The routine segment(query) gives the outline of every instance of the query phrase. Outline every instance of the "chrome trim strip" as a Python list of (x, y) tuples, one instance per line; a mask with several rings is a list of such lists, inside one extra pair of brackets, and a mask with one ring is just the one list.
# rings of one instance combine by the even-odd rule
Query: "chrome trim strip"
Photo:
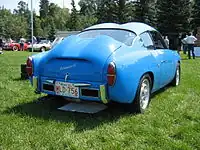
[(73, 86), (78, 87), (84, 87), (91, 86), (91, 84), (86, 84), (82, 83), (84, 84), (80, 83), (74, 83)]
[(44, 83), (51, 84), (55, 83), (54, 82), (54, 80), (45, 80)]

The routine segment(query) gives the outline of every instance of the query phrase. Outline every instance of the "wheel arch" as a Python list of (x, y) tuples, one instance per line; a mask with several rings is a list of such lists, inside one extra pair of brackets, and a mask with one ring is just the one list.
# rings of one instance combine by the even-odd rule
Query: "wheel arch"
[(154, 76), (153, 72), (149, 71), (145, 73), (140, 77), (142, 78), (142, 76), (145, 76), (143, 75), (148, 74), (150, 76), (151, 80), (151, 91), (153, 89), (154, 83)]
[[(154, 84), (154, 75), (152, 71), (148, 71), (144, 73), (140, 76), (140, 77), (138, 85), (139, 87), (139, 84), (143, 76), (148, 75), (150, 76), (151, 80), (151, 91), (152, 91)], [(138, 87), (137, 88), (138, 90)]]
[(179, 65), (179, 68), (181, 72), (181, 62), (182, 61), (178, 60), (177, 65)]
[(15, 45), (12, 46), (12, 50), (14, 50), (14, 46), (15, 47), (19, 48), (17, 49), (20, 50), (20, 46), (19, 46), (15, 44)]

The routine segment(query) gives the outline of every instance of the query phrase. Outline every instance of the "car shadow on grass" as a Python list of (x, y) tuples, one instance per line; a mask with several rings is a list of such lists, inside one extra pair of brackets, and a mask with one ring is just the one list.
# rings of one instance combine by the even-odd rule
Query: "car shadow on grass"
[(108, 108), (95, 114), (87, 114), (83, 113), (69, 112), (61, 111), (56, 108), (58, 108), (66, 104), (67, 104), (67, 102), (59, 98), (54, 98), (45, 96), (38, 99), (28, 103), (23, 103), (16, 106), (5, 111), (4, 113), (9, 114), (15, 114), (23, 117), (25, 116), (42, 119), (49, 121), (54, 121), (66, 123), (75, 123), (75, 131), (77, 132), (81, 132), (86, 130), (90, 130), (95, 128), (106, 123), (110, 123), (115, 122), (121, 117), (130, 115), (130, 113), (124, 109), (126, 107), (122, 107), (122, 104), (118, 104), (114, 103), (108, 105)]
[(18, 77), (20, 78), (14, 78), (13, 81), (25, 81), (29, 79), (25, 78), (22, 78)]
[(181, 58), (181, 60), (188, 60), (188, 58)]
[[(66, 101), (59, 97), (52, 97), (44, 96), (32, 101), (27, 103), (23, 103), (11, 108), (7, 109), (4, 113), (9, 114), (13, 114), (18, 115), (22, 117), (27, 116), (29, 117), (41, 119), (49, 121), (55, 121), (65, 123), (75, 123), (75, 132), (81, 132), (87, 130), (91, 130), (99, 126), (104, 124), (116, 122), (121, 118), (131, 115), (137, 115), (135, 114), (131, 114), (126, 108), (127, 105), (122, 104), (118, 103), (112, 103), (108, 104), (108, 108), (95, 114), (89, 114), (73, 112), (69, 112), (58, 110), (59, 107), (63, 106), (69, 102)], [(162, 93), (169, 88), (171, 88), (171, 86), (167, 86), (152, 94), (151, 98), (153, 98), (158, 95)]]
[(171, 88), (175, 88), (173, 86), (169, 85), (166, 86), (151, 94), (151, 99), (152, 99), (157, 96), (163, 93), (167, 90)]

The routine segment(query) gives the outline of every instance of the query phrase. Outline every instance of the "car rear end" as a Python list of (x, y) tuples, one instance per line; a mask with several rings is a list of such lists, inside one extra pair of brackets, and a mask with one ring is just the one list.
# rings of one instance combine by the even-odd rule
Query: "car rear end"
[[(27, 72), (32, 81), (32, 84), (37, 93), (41, 93), (40, 92), (52, 95), (61, 96), (68, 98), (75, 99), (85, 100), (90, 101), (96, 101), (106, 103), (108, 102), (107, 86), (111, 86), (114, 85), (116, 77), (116, 70), (115, 66), (113, 62), (109, 63), (105, 68), (105, 71), (101, 72), (98, 72), (98, 67), (85, 60), (68, 60), (58, 59), (54, 60), (57, 62), (53, 67), (49, 67), (55, 62), (52, 60), (50, 64), (46, 64), (45, 68), (50, 68), (45, 71), (40, 71), (38, 76), (34, 71), (33, 60), (34, 59), (30, 58), (27, 61)], [(66, 64), (64, 68), (58, 64)], [(60, 72), (54, 71), (58, 69), (60, 70)]]
[(11, 43), (5, 43), (2, 48), (4, 49), (2, 50), (12, 50), (13, 44)]
[[(115, 82), (116, 76), (116, 67), (114, 62), (108, 60), (114, 50), (109, 49), (109, 44), (102, 40), (106, 44), (101, 44), (101, 47), (96, 46), (96, 50), (93, 50), (94, 46), (100, 40), (96, 40), (98, 41), (88, 42), (85, 47), (82, 41), (81, 47), (73, 47), (78, 50), (76, 52), (68, 50), (58, 54), (57, 50), (50, 51), (43, 53), (38, 54), (34, 57), (29, 57), (27, 61), (27, 72), (37, 93), (41, 93), (40, 92), (52, 95), (61, 96), (72, 99), (77, 99), (91, 101), (96, 101), (106, 103), (108, 102), (108, 98), (107, 87), (108, 85), (112, 86)], [(116, 42), (112, 47), (114, 49), (119, 48), (120, 44)], [(100, 49), (104, 49), (104, 53), (98, 50)], [(108, 43), (110, 42), (108, 39)], [(94, 51), (91, 53), (92, 50)]]
[[(125, 47), (130, 46), (130, 43), (126, 43), (127, 37), (133, 39), (135, 38), (135, 34), (131, 32), (124, 30), (106, 29), (96, 30), (92, 30), (86, 31), (76, 36), (71, 36), (67, 38), (57, 45), (50, 51), (46, 52), (35, 57), (31, 60), (33, 65), (26, 66), (32, 68), (32, 75), (30, 69), (30, 76), (33, 86), (39, 94), (40, 92), (52, 95), (62, 96), (67, 98), (84, 100), (91, 101), (96, 101), (100, 102), (107, 103), (110, 95), (109, 90), (116, 92), (111, 95), (117, 95), (121, 87), (115, 88), (117, 79), (116, 65), (114, 59), (113, 54), (124, 46)], [(120, 101), (115, 97), (114, 101)]]

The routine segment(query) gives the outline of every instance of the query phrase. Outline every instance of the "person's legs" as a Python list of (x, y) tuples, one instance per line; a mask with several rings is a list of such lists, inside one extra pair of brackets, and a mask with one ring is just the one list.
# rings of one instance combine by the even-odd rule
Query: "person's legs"
[(22, 51), (24, 51), (24, 43), (22, 43)]
[(183, 44), (183, 53), (186, 54), (186, 49), (187, 51), (186, 47), (186, 44)]
[(188, 49), (188, 44), (185, 44), (185, 55), (187, 53)]
[(191, 59), (191, 52), (190, 54), (191, 48), (191, 44), (188, 44), (188, 58)]
[(194, 45), (192, 45), (191, 48), (193, 59), (195, 59), (194, 49)]
[(20, 51), (22, 51), (22, 47), (23, 47), (22, 43), (20, 43)]

